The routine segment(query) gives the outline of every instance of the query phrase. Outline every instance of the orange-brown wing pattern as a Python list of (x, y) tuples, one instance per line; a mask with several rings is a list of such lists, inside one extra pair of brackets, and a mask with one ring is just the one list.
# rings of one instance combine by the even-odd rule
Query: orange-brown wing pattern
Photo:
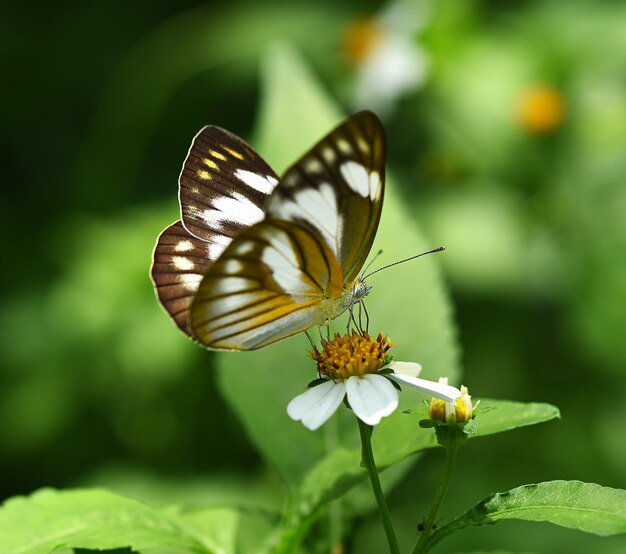
[(291, 222), (268, 219), (241, 233), (207, 272), (192, 303), (190, 325), (196, 339), (210, 348), (244, 350), (259, 348), (325, 322), (328, 318), (327, 305), (341, 296), (343, 281), (341, 271), (334, 256), (323, 240), (308, 228)]

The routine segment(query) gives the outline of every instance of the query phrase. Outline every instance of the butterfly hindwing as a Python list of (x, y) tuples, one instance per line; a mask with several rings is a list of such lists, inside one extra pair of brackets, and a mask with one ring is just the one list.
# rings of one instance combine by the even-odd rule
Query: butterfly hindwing
[(212, 348), (246, 350), (259, 348), (277, 340), (305, 330), (314, 325), (321, 325), (328, 316), (325, 311), (325, 303), (339, 297), (342, 292), (342, 275), (335, 257), (322, 239), (308, 228), (292, 222), (276, 220), (270, 218), (240, 233), (205, 275), (190, 309), (190, 325), (197, 340)]
[(319, 142), (297, 162), (287, 170), (268, 202), (268, 214), (274, 217), (291, 220), (315, 228), (327, 242), (343, 269), (345, 282), (350, 283), (356, 278), (370, 251), (380, 219), (384, 190), (385, 166), (385, 144), (383, 127), (377, 117), (370, 112), (361, 112), (349, 118)]
[(209, 244), (188, 233), (179, 220), (165, 229), (159, 236), (153, 255), (153, 261), (151, 269), (151, 276), (159, 301), (179, 328), (187, 334), (191, 334), (188, 327), (188, 309), (204, 275), (211, 262), (209, 255)]

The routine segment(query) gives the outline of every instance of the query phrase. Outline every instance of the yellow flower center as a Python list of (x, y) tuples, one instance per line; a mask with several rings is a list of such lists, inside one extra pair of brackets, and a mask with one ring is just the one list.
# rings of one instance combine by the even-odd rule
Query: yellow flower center
[(341, 48), (343, 56), (349, 66), (359, 66), (362, 62), (368, 58), (378, 45), (384, 33), (381, 24), (372, 18), (363, 18), (350, 21), (344, 28), (342, 34)]
[(333, 379), (346, 379), (351, 376), (359, 376), (378, 372), (387, 361), (387, 352), (392, 346), (390, 339), (381, 333), (375, 340), (366, 332), (360, 334), (353, 330), (351, 334), (341, 336), (337, 333), (332, 341), (322, 340), (322, 350), (315, 348), (309, 355), (316, 361), (318, 373)]

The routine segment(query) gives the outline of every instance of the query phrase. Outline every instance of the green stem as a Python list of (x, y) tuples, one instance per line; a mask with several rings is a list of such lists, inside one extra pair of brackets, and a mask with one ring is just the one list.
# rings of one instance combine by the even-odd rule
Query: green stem
[(383, 493), (373, 455), (371, 444), (371, 435), (373, 428), (357, 418), (359, 428), (362, 447), (362, 463), (368, 471), (373, 490), (378, 506), (386, 536), (390, 554), (399, 554), (399, 546), (388, 508)]
[(427, 552), (431, 548), (432, 544), (427, 544), (430, 535), (432, 531), (436, 516), (443, 500), (451, 483), (453, 473), (455, 464), (458, 446), (451, 444), (445, 448), (446, 456), (444, 478), (438, 489), (434, 499), (429, 513), (425, 523), (423, 531), (413, 551), (413, 554), (422, 554)]
[[(343, 536), (343, 528), (342, 499), (339, 497), (330, 503), (328, 509), (329, 537), (332, 549), (341, 547)], [(339, 445), (339, 441), (338, 418), (331, 418), (323, 428), (326, 451), (331, 452), (335, 450)]]

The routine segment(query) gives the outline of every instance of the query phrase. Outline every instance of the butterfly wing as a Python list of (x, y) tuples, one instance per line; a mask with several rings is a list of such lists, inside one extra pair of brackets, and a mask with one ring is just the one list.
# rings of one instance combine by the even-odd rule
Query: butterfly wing
[(209, 348), (241, 350), (249, 350), (259, 348), (325, 322), (332, 314), (334, 303), (342, 294), (343, 284), (342, 272), (334, 255), (319, 233), (308, 227), (292, 222), (270, 218), (242, 231), (206, 273), (192, 302), (190, 310), (190, 326), (196, 339)]
[(382, 125), (377, 117), (371, 112), (360, 112), (347, 119), (318, 143), (306, 154), (287, 170), (280, 183), (269, 199), (267, 211), (269, 216), (299, 223), (313, 229), (322, 236), (336, 257), (343, 271), (344, 283), (348, 285), (356, 278), (370, 251), (380, 219), (384, 190), (385, 168), (385, 140)]
[(202, 129), (193, 140), (179, 178), (179, 194), (181, 219), (168, 227), (159, 236), (153, 255), (151, 275), (159, 301), (180, 329), (187, 334), (191, 334), (188, 325), (188, 309), (206, 270), (216, 260), (239, 232), (264, 218), (264, 206), (278, 179), (266, 162), (245, 142), (226, 130), (213, 126), (207, 126)]
[(166, 311), (182, 331), (190, 336), (190, 331), (188, 327), (188, 309), (206, 270), (211, 263), (209, 256), (209, 243), (192, 235), (185, 229), (179, 220), (165, 229), (160, 235), (153, 253), (153, 260), (151, 270), (151, 275), (158, 299)]
[(193, 235), (210, 243), (211, 259), (215, 260), (234, 236), (242, 229), (262, 220), (265, 216), (265, 202), (278, 182), (277, 176), (264, 160), (243, 140), (223, 129), (213, 126), (206, 126), (194, 138), (179, 178), (179, 199), (183, 226)]

